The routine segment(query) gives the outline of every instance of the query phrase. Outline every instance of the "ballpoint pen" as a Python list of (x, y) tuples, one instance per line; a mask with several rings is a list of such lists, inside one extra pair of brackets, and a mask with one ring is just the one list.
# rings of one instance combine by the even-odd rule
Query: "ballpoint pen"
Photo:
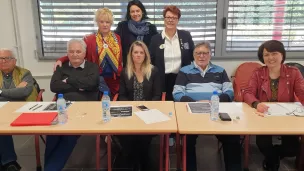
[(35, 104), (35, 105), (29, 108), (29, 110), (30, 110), (37, 106), (39, 104)]
[(43, 106), (44, 105), (41, 105), (39, 106), (32, 110), (34, 111)]

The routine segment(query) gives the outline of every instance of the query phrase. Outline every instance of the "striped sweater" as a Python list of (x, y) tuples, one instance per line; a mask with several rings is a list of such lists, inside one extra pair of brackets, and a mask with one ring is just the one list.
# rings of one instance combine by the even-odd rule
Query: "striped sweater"
[(213, 91), (217, 91), (220, 97), (223, 96), (229, 97), (229, 101), (233, 100), (234, 96), (232, 84), (230, 81), (226, 72), (222, 67), (209, 63), (209, 65), (205, 72), (200, 69), (193, 61), (191, 64), (181, 68), (176, 79), (176, 81), (173, 92), (173, 96), (175, 101), (193, 101), (206, 100), (210, 100), (212, 95)]

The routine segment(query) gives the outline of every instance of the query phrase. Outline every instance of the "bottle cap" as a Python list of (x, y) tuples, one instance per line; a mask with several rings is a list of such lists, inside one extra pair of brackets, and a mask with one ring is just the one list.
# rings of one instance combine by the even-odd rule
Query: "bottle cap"
[(108, 91), (104, 91), (103, 95), (108, 95)]
[(217, 91), (213, 91), (213, 95), (218, 95), (218, 92)]
[(63, 94), (58, 94), (58, 98), (63, 98)]

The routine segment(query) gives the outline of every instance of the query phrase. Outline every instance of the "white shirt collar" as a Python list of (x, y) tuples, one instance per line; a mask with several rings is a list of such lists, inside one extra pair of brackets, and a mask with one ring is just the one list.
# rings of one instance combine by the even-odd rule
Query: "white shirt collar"
[[(166, 35), (165, 28), (162, 32), (162, 38), (164, 39), (165, 38), (169, 40), (171, 39)], [(177, 38), (178, 39), (177, 29), (175, 35), (171, 38), (174, 39), (172, 38)]]
[(199, 72), (206, 73), (210, 67), (210, 62), (204, 70), (199, 66), (197, 65), (195, 61), (193, 61), (195, 68), (199, 69), (201, 71)]
[[(79, 67), (83, 69), (84, 69), (86, 60), (83, 61), (83, 62)], [(73, 67), (71, 63), (69, 61), (69, 66)]]

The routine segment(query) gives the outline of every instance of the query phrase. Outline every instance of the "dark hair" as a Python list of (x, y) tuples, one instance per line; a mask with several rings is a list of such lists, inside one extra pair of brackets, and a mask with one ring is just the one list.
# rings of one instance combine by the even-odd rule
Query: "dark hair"
[(265, 42), (259, 47), (258, 52), (258, 57), (260, 61), (264, 64), (263, 52), (265, 48), (268, 52), (278, 52), (282, 54), (283, 58), (281, 63), (284, 63), (286, 57), (286, 53), (283, 43), (279, 41), (275, 40), (270, 40)]
[(165, 18), (166, 13), (169, 11), (178, 16), (178, 18), (179, 20), (181, 16), (181, 12), (179, 8), (173, 5), (168, 5), (170, 6), (165, 6), (163, 12), (163, 17)]
[(141, 20), (150, 18), (147, 16), (146, 8), (145, 10), (145, 8), (141, 1), (137, 0), (131, 0), (133, 1), (129, 1), (127, 8), (127, 12), (125, 18), (126, 20), (130, 20), (131, 19), (130, 10), (131, 6), (135, 5), (136, 6), (140, 8), (142, 12), (142, 18)]

